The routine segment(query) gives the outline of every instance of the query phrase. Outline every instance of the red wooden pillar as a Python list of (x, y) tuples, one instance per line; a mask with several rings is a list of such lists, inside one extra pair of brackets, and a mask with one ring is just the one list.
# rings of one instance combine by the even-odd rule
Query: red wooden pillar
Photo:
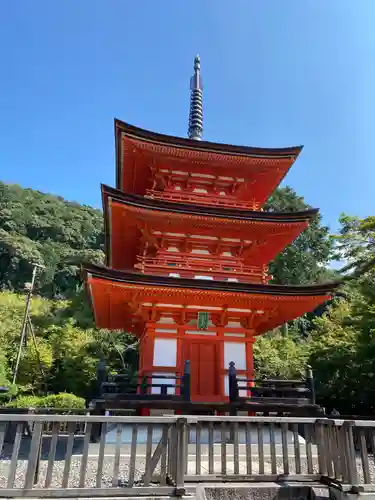
[[(246, 358), (247, 378), (250, 379), (254, 379), (254, 374), (253, 353), (253, 344), (256, 338), (252, 337), (251, 338), (247, 343), (246, 341)], [(255, 412), (248, 412), (248, 416), (255, 416)], [(252, 387), (254, 384), (252, 381), (250, 384)], [(251, 392), (249, 393), (250, 397), (251, 397)]]
[[(154, 329), (147, 324), (146, 323), (145, 333), (139, 347), (140, 352), (139, 359), (139, 372), (138, 383), (142, 384), (144, 375), (151, 375), (150, 370), (153, 364), (154, 337)], [(138, 412), (137, 412), (139, 416), (150, 416), (150, 409), (146, 408), (140, 408)], [(148, 388), (146, 392), (150, 392), (150, 388)], [(138, 394), (140, 391), (140, 387), (138, 387)], [(152, 381), (152, 378), (149, 378), (148, 381)]]
[(141, 408), (139, 411), (139, 416), (143, 416), (148, 417), (150, 416), (150, 409), (146, 408)]

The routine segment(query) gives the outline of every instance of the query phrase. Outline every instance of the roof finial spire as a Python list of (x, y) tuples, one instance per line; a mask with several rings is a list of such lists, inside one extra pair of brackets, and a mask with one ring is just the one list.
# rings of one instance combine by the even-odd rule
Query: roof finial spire
[(190, 83), (190, 92), (191, 90), (190, 104), (189, 121), (188, 138), (196, 140), (200, 140), (203, 132), (203, 88), (200, 73), (200, 58), (198, 54), (194, 60), (194, 74), (191, 78)]

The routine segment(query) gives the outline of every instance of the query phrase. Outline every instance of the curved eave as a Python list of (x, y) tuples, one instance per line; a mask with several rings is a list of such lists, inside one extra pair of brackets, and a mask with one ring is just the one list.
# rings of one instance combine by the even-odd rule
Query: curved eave
[(252, 284), (194, 279), (153, 276), (136, 273), (129, 271), (119, 271), (101, 266), (90, 264), (83, 264), (83, 272), (86, 283), (90, 276), (112, 282), (149, 286), (186, 289), (197, 289), (218, 292), (260, 294), (262, 295), (283, 296), (325, 296), (331, 293), (341, 285), (341, 281), (335, 281), (322, 284), (306, 285), (302, 286), (288, 285), (258, 284)]
[(201, 151), (206, 151), (218, 153), (222, 153), (228, 155), (237, 155), (253, 157), (272, 158), (296, 158), (304, 146), (299, 146), (280, 148), (264, 148), (245, 146), (238, 146), (206, 141), (197, 141), (190, 139), (173, 136), (157, 133), (134, 126), (117, 119), (115, 119), (115, 128), (116, 138), (120, 132), (129, 137), (150, 142), (187, 149)]
[(192, 151), (221, 154), (224, 156), (239, 156), (252, 158), (269, 159), (290, 159), (292, 164), (294, 162), (302, 150), (303, 146), (299, 146), (280, 148), (264, 148), (245, 146), (238, 146), (220, 143), (205, 141), (197, 141), (190, 139), (162, 134), (143, 129), (129, 124), (115, 118), (114, 124), (115, 128), (116, 168), (116, 183), (117, 187), (122, 187), (122, 170), (123, 152), (121, 138), (124, 137), (140, 141), (147, 142), (161, 146), (177, 148)]
[(107, 214), (107, 203), (109, 198), (120, 203), (148, 210), (177, 213), (226, 219), (267, 222), (294, 223), (292, 222), (310, 221), (319, 211), (319, 209), (312, 209), (296, 212), (266, 212), (235, 209), (178, 203), (149, 199), (139, 195), (129, 194), (102, 184), (102, 190), (103, 210)]

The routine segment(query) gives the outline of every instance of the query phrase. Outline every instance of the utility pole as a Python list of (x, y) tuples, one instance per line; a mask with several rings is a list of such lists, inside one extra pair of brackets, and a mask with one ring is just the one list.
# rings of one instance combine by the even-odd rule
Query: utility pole
[(34, 288), (37, 271), (38, 269), (42, 269), (45, 267), (34, 262), (33, 267), (32, 278), (31, 283), (25, 284), (25, 288), (28, 292), (27, 294), (25, 310), (24, 315), (21, 332), (19, 345), (16, 362), (14, 370), (12, 384), (15, 384), (19, 367), (20, 360), (21, 358), (22, 350), (25, 340), (28, 322), (30, 321), (29, 312), (32, 294)]

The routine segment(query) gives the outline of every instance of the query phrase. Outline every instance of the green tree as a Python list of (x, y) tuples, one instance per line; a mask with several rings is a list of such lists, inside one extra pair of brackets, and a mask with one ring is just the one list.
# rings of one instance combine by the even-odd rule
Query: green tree
[(48, 340), (38, 338), (36, 345), (29, 339), (29, 340), (23, 351), (19, 367), (17, 378), (17, 384), (20, 385), (32, 387), (33, 392), (41, 392), (46, 390), (46, 376), (50, 373), (53, 363), (53, 359), (52, 346)]
[(23, 290), (25, 282), (30, 281), (33, 262), (45, 265), (45, 271), (37, 273), (36, 290), (43, 295), (50, 298), (71, 298), (81, 286), (80, 265), (86, 259), (100, 264), (104, 259), (103, 246), (104, 242), (103, 225), (103, 217), (101, 211), (75, 203), (68, 202), (59, 197), (53, 196), (29, 189), (23, 189), (19, 186), (0, 183), (0, 288), (19, 291)]
[(370, 216), (363, 219), (342, 214), (340, 218), (341, 228), (339, 234), (332, 237), (336, 244), (336, 259), (346, 261), (346, 265), (340, 271), (345, 274), (351, 272), (354, 278), (360, 276), (375, 267), (375, 216)]
[(299, 339), (292, 333), (284, 335), (278, 330), (256, 338), (253, 349), (254, 357), (254, 367), (257, 378), (270, 378), (279, 377), (289, 379), (297, 378), (305, 375), (307, 365), (310, 351), (308, 343), (303, 340)]
[[(310, 343), (311, 353), (310, 361), (314, 372), (318, 402), (329, 409), (335, 408), (343, 413), (350, 414), (355, 406), (356, 379), (352, 379), (353, 373), (357, 371), (355, 360), (357, 356), (357, 331), (346, 323), (351, 313), (351, 303), (345, 300), (340, 300), (332, 305), (323, 316), (314, 320), (311, 344)], [(348, 408), (348, 402), (352, 402), (352, 407)]]
[[(84, 314), (78, 318), (85, 326), (81, 326), (74, 316), (75, 305), (70, 301), (44, 299), (36, 296), (32, 299), (30, 313), (36, 337), (37, 352), (30, 335), (23, 349), (17, 380), (18, 390), (22, 393), (39, 395), (45, 392), (46, 386), (50, 392), (57, 393), (61, 392), (72, 393), (84, 397), (89, 397), (93, 381), (96, 376), (96, 368), (100, 359), (104, 359), (110, 371), (121, 372), (128, 370), (133, 371), (136, 365), (136, 343), (133, 337), (123, 332), (114, 332), (96, 329), (85, 324), (87, 319)], [(0, 385), (10, 386), (10, 382), (20, 339), (20, 335), (25, 305), (25, 296), (7, 291), (0, 293), (0, 371)]]
[(345, 259), (347, 263), (341, 270), (345, 283), (340, 301), (336, 299), (323, 316), (314, 320), (313, 324), (311, 362), (316, 372), (318, 397), (328, 407), (336, 407), (341, 413), (374, 415), (375, 407), (374, 399), (375, 389), (375, 244), (375, 216), (364, 219), (342, 215), (340, 233), (333, 238), (336, 244), (337, 258)]
[[(270, 272), (273, 276), (273, 282), (283, 284), (305, 284), (316, 283), (324, 281), (331, 277), (332, 273), (326, 268), (332, 257), (333, 243), (329, 236), (329, 229), (321, 224), (321, 217), (318, 213), (311, 222), (308, 228), (271, 263)], [(304, 199), (296, 194), (294, 190), (289, 187), (277, 189), (272, 195), (265, 206), (265, 210), (279, 212), (293, 212), (306, 210), (312, 208), (305, 203)]]
[(311, 354), (310, 361), (314, 369), (316, 379), (318, 402), (330, 409), (334, 407), (344, 414), (373, 415), (375, 410), (374, 396), (375, 392), (375, 272), (371, 270), (356, 280), (349, 281), (343, 289), (344, 298), (336, 299), (321, 318), (314, 318), (311, 339)]
[(91, 329), (84, 330), (76, 326), (73, 320), (69, 320), (63, 326), (53, 326), (48, 329), (48, 333), (52, 347), (53, 355), (53, 369), (50, 374), (49, 382), (51, 390), (55, 393), (62, 392), (70, 392), (83, 397), (87, 395), (92, 382), (96, 374), (96, 368), (99, 358), (89, 354), (89, 347), (93, 341), (93, 333)]
[(41, 252), (41, 246), (37, 243), (22, 235), (15, 233), (9, 233), (0, 228), (0, 287), (3, 289), (9, 289), (22, 290), (26, 282), (30, 281), (33, 267), (32, 263), (43, 264), (43, 258)]

